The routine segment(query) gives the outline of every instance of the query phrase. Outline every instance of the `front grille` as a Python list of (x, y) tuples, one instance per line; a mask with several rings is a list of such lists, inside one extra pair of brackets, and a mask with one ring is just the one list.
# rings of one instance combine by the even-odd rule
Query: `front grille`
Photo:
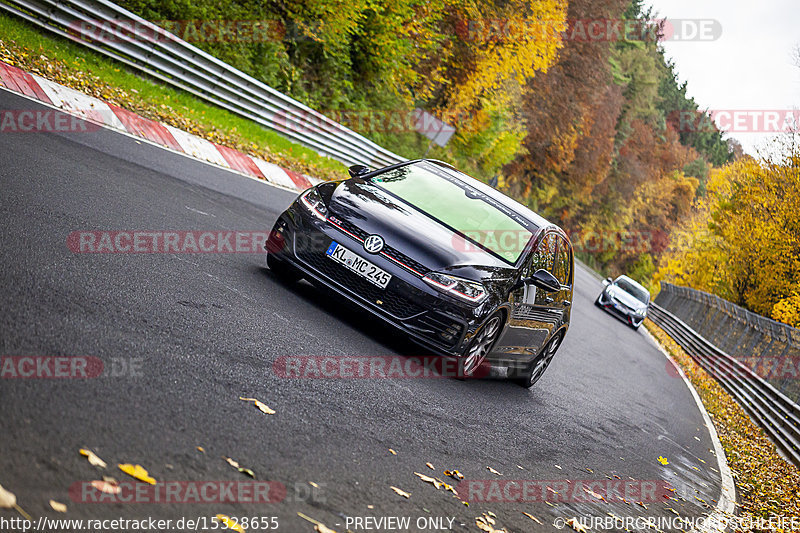
[(464, 328), (464, 324), (453, 317), (437, 312), (427, 312), (408, 321), (406, 325), (420, 334), (439, 344), (449, 347), (451, 347), (457, 343), (461, 337)]
[[(423, 275), (431, 271), (422, 264), (396, 249), (388, 245), (385, 245), (383, 250), (386, 254), (403, 263), (415, 271)], [(370, 234), (350, 223), (337, 218), (335, 223), (354, 235), (362, 241)]]
[(311, 246), (308, 240), (299, 236), (297, 240), (297, 256), (304, 262), (318, 272), (374, 306), (401, 320), (420, 314), (426, 309), (402, 294), (398, 290), (413, 294), (417, 289), (409, 285), (395, 276), (391, 279), (386, 289), (381, 289), (342, 265), (325, 256), (325, 248)]

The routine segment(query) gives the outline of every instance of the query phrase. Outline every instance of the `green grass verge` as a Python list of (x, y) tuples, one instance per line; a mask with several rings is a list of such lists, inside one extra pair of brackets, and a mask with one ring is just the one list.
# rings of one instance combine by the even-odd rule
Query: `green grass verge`
[(242, 150), (290, 169), (317, 177), (329, 179), (346, 176), (346, 166), (337, 161), (323, 156), (251, 121), (206, 103), (188, 93), (153, 81), (128, 69), (123, 65), (68, 40), (46, 32), (15, 17), (0, 12), (0, 60), (146, 116), (186, 130), (212, 141)]

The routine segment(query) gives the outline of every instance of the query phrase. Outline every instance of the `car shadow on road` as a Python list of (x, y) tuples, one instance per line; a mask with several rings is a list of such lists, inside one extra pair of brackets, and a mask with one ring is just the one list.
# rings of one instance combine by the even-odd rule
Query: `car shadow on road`
[[(406, 334), (324, 286), (320, 286), (304, 280), (297, 282), (288, 281), (273, 273), (268, 267), (260, 266), (254, 269), (256, 273), (264, 277), (303, 300), (307, 304), (330, 315), (330, 319), (339, 321), (395, 354), (406, 358), (437, 355), (431, 350), (416, 343)], [(480, 380), (505, 380), (505, 369), (487, 368), (483, 371), (479, 371)], [(475, 381), (475, 379), (469, 379), (464, 382)]]

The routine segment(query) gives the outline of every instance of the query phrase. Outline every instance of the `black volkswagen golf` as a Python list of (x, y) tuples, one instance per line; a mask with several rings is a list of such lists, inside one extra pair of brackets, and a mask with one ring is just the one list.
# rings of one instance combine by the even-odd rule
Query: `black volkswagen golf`
[(416, 160), (374, 170), (358, 165), (350, 168), (351, 179), (320, 184), (303, 192), (276, 222), (265, 245), (269, 269), (285, 279), (303, 278), (327, 287), (407, 333), (420, 344), (437, 353), (458, 358), (461, 375), (472, 377), (485, 362), (509, 368), (509, 377), (530, 388), (544, 373), (564, 338), (569, 325), (573, 288), (573, 256), (569, 240), (563, 230), (501, 193), (446, 164), (432, 160)]

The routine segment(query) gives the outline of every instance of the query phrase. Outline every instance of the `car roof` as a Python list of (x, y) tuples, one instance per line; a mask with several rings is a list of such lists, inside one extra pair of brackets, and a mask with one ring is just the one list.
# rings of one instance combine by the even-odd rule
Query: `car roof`
[(424, 162), (436, 165), (446, 170), (453, 177), (477, 189), (510, 210), (527, 220), (535, 226), (541, 229), (555, 229), (566, 238), (566, 235), (561, 228), (547, 220), (520, 203), (501, 192), (457, 169), (449, 163), (434, 159), (415, 159), (391, 165), (371, 172), (362, 176), (364, 178), (369, 178), (397, 168), (414, 164)]

